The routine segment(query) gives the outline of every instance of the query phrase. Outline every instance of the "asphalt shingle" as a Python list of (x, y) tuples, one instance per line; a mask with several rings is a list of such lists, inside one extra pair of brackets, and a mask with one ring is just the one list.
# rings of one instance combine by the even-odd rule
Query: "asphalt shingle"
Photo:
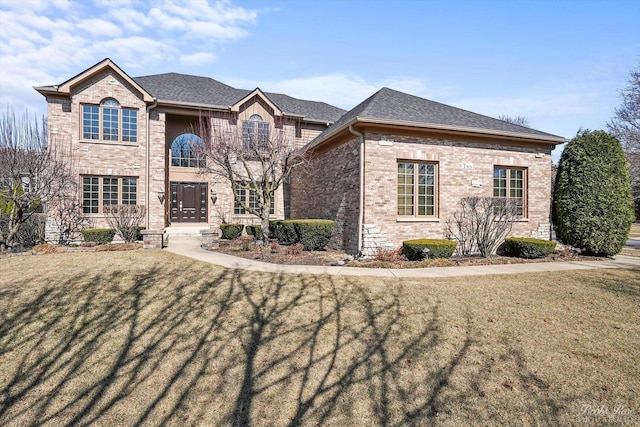
[[(225, 107), (231, 106), (253, 91), (249, 90), (237, 89), (210, 78), (176, 73), (167, 73), (133, 78), (137, 83), (159, 100), (207, 105)], [(339, 119), (346, 111), (322, 102), (303, 100), (291, 97), (287, 95), (265, 92), (266, 96), (284, 112), (302, 116), (306, 119), (328, 122), (333, 122)]]
[(397, 91), (385, 87), (380, 90), (346, 113), (329, 128), (315, 139), (318, 140), (349, 122), (356, 117), (363, 119), (374, 119), (388, 121), (398, 121), (410, 123), (439, 125), (473, 129), (479, 129), (497, 132), (506, 132), (532, 135), (532, 136), (561, 138), (561, 137), (487, 116)]

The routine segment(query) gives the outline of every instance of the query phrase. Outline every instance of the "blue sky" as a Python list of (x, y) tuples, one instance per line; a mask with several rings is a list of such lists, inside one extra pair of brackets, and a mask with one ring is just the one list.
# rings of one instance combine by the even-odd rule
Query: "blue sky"
[(45, 101), (31, 86), (60, 83), (108, 56), (133, 77), (172, 71), (211, 77), (236, 87), (281, 92), (301, 98), (319, 100), (348, 109), (384, 86), (495, 117), (502, 113), (525, 116), (533, 128), (570, 138), (581, 128), (602, 129), (619, 103), (618, 93), (631, 69), (640, 62), (640, 1), (406, 1), (304, 0), (224, 1), (166, 0), (144, 1), (116, 0), (78, 1), (64, 0), (0, 0), (0, 106), (45, 113)]

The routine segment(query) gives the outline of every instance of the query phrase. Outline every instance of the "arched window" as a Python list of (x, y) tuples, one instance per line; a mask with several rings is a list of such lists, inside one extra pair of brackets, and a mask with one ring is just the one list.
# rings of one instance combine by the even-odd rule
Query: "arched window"
[(171, 166), (182, 167), (189, 167), (196, 168), (205, 166), (205, 160), (202, 151), (204, 147), (202, 139), (197, 135), (189, 133), (184, 133), (175, 138), (171, 146)]
[(111, 98), (107, 98), (98, 105), (82, 104), (82, 123), (81, 134), (83, 140), (94, 140), (128, 142), (133, 143), (137, 142), (137, 109), (127, 108), (122, 108), (118, 101)]
[(245, 149), (254, 149), (264, 147), (268, 145), (269, 133), (269, 123), (263, 121), (262, 117), (257, 114), (252, 114), (248, 120), (243, 121), (243, 141)]
[(120, 105), (115, 99), (106, 99), (101, 103), (102, 108), (103, 130), (102, 128), (103, 136), (102, 140), (111, 141), (118, 141), (119, 119), (118, 121)]

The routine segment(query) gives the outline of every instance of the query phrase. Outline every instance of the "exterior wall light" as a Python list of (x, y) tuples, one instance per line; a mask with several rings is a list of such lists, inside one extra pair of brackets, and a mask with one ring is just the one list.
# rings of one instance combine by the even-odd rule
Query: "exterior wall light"
[(215, 204), (217, 200), (217, 193), (215, 189), (211, 189), (210, 192), (210, 196), (212, 204)]
[(158, 197), (158, 198), (161, 204), (163, 204), (165, 199), (165, 192), (162, 188), (160, 191), (159, 189), (157, 193)]

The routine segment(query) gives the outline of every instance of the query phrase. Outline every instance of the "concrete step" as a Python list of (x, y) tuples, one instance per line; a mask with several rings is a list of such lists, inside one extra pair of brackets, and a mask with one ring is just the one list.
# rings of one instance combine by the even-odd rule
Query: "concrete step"
[(201, 231), (209, 230), (209, 226), (184, 226), (180, 227), (169, 227), (165, 228), (165, 238), (170, 238), (193, 237), (201, 237)]

